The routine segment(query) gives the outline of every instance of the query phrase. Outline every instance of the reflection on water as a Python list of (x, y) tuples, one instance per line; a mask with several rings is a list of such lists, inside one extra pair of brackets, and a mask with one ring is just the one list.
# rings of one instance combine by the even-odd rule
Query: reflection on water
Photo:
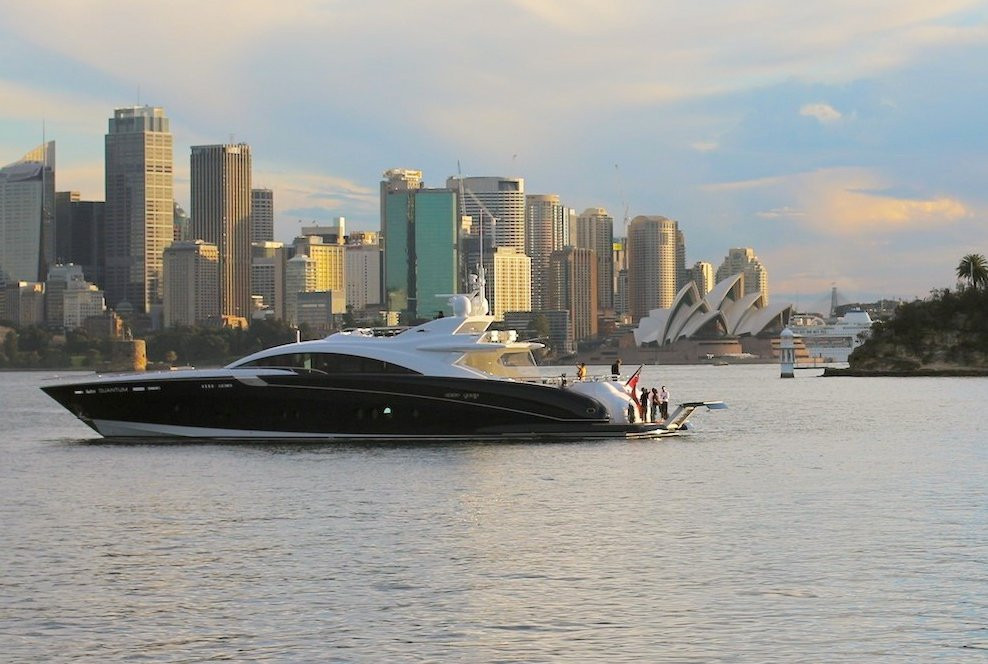
[(519, 444), (347, 445), (105, 444), (36, 389), (46, 374), (0, 374), (0, 399), (7, 424), (0, 467), (0, 595), (0, 650), (11, 660), (77, 659), (232, 660), (647, 661), (768, 661), (972, 660), (988, 651), (988, 515), (985, 482), (988, 379), (779, 379), (777, 367), (647, 367), (641, 385), (669, 385), (675, 399), (724, 398), (731, 409), (697, 415), (695, 435), (663, 441)]

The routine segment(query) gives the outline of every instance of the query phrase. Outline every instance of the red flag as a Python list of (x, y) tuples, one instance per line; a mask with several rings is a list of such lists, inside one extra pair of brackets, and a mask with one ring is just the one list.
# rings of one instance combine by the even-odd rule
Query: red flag
[[(630, 388), (633, 395), (635, 394), (636, 389), (637, 385), (643, 365), (640, 365), (639, 367), (629, 379), (626, 383), (626, 387)], [(637, 403), (637, 397), (636, 400)]]
[(643, 365), (640, 366), (626, 383), (626, 387), (630, 389), (632, 399), (636, 405), (640, 417), (644, 418), (643, 409), (637, 394), (637, 386)]

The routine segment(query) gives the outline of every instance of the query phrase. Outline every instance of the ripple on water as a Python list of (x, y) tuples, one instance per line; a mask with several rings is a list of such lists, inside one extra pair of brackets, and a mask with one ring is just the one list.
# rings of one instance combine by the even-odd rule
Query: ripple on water
[[(421, 446), (95, 445), (89, 432), (36, 389), (40, 374), (3, 374), (0, 391), (8, 423), (0, 466), (0, 650), (13, 661), (54, 660), (562, 661), (973, 661), (988, 648), (988, 628), (986, 447), (988, 380), (777, 379), (772, 367), (647, 368), (644, 383), (671, 385), (682, 398), (724, 398), (732, 409), (699, 416), (697, 436), (661, 442)], [(930, 426), (930, 413), (951, 412), (950, 425)], [(911, 407), (921, 394), (925, 408)]]

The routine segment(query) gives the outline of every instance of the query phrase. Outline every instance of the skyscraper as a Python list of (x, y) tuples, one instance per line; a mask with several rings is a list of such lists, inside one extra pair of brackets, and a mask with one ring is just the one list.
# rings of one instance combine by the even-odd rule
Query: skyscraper
[(282, 242), (253, 242), (252, 247), (252, 258), (251, 277), (252, 295), (258, 295), (262, 297), (264, 306), (271, 310), (274, 318), (280, 320), (285, 319), (285, 289), (286, 249)]
[(717, 283), (730, 276), (744, 272), (744, 296), (757, 292), (761, 294), (763, 307), (769, 303), (769, 293), (766, 269), (756, 256), (752, 248), (731, 248), (716, 273), (716, 279)]
[(200, 324), (211, 318), (217, 317), (219, 313), (219, 254), (217, 245), (200, 240), (175, 242), (165, 249), (163, 261), (164, 287), (164, 327)]
[(686, 266), (686, 255), (685, 236), (682, 230), (677, 227), (676, 238), (676, 293), (690, 280)]
[(161, 302), (163, 250), (173, 241), (174, 204), (173, 187), (173, 143), (168, 120), (162, 108), (145, 106), (115, 109), (105, 139), (105, 220), (104, 247), (105, 263), (104, 286), (108, 305), (115, 308), (126, 301), (137, 311), (148, 312)]
[(531, 305), (533, 310), (540, 311), (546, 308), (546, 290), (548, 278), (549, 255), (565, 245), (567, 210), (560, 202), (559, 196), (554, 194), (540, 195), (525, 195), (525, 221), (526, 227), (525, 252), (531, 259)]
[(416, 189), (388, 191), (384, 197), (384, 236), (385, 308), (390, 311), (403, 311), (409, 319), (429, 318), (439, 311), (449, 315), (451, 311), (446, 299), (435, 296), (457, 292), (458, 258), (458, 216), (456, 208), (456, 192), (445, 189)]
[(191, 150), (191, 196), (194, 237), (216, 245), (219, 253), (219, 304), (221, 316), (233, 316), (249, 319), (251, 315), (250, 281), (251, 251), (250, 227), (251, 219), (251, 154), (248, 144), (234, 144), (193, 146)]
[(105, 203), (101, 201), (82, 201), (78, 192), (68, 191), (55, 193), (56, 245), (55, 262), (64, 264), (71, 263), (81, 266), (86, 280), (98, 284), (103, 283), (103, 253), (102, 248), (104, 229)]
[(386, 238), (387, 212), (387, 197), (389, 193), (393, 193), (414, 191), (423, 188), (423, 173), (419, 170), (399, 168), (393, 168), (384, 172), (380, 184), (380, 196), (379, 200), (380, 210), (380, 232), (382, 237)]
[(274, 210), (273, 191), (269, 189), (259, 188), (251, 191), (252, 202), (251, 207), (251, 242), (272, 242), (274, 237)]
[(316, 291), (316, 261), (304, 254), (299, 254), (288, 260), (285, 266), (285, 319), (292, 325), (297, 325), (299, 321), (299, 294), (312, 292)]
[(632, 321), (636, 323), (653, 309), (670, 307), (677, 293), (678, 223), (663, 216), (636, 216), (629, 225), (627, 244), (629, 307)]
[(55, 143), (51, 140), (24, 155), (21, 159), (0, 169), (0, 288), (9, 283), (21, 281), (39, 282), (45, 279), (49, 265), (54, 259), (54, 220), (55, 210), (54, 175)]
[(503, 320), (506, 311), (532, 311), (532, 272), (531, 267), (532, 259), (514, 247), (496, 247), (485, 255), (486, 293), (491, 309), (491, 315), (497, 320)]
[(696, 285), (700, 296), (704, 296), (708, 293), (713, 290), (715, 284), (713, 267), (711, 263), (702, 261), (696, 262), (691, 270), (691, 276), (693, 281)]
[(523, 253), (526, 249), (525, 238), (525, 205), (524, 182), (523, 178), (487, 177), (451, 177), (447, 179), (446, 188), (458, 192), (462, 181), (463, 193), (460, 213), (471, 216), (474, 222), (472, 233), (479, 234), (482, 227), (486, 247), (493, 246), (514, 247)]
[(345, 249), (346, 273), (346, 300), (349, 307), (356, 311), (364, 310), (369, 307), (380, 308), (381, 302), (381, 284), (382, 252), (377, 243), (372, 244), (346, 244)]
[(333, 313), (341, 314), (346, 312), (346, 275), (345, 250), (342, 244), (327, 244), (320, 235), (308, 235), (294, 239), (293, 248), (296, 256), (304, 255), (312, 260), (315, 278), (312, 290), (322, 292), (333, 292)]
[(614, 312), (614, 298), (613, 219), (604, 208), (588, 208), (576, 219), (576, 247), (594, 250), (597, 262), (597, 306), (601, 312)]
[(575, 341), (596, 337), (598, 331), (597, 272), (598, 263), (596, 252), (590, 249), (567, 247), (553, 253), (550, 258), (550, 275), (548, 287), (548, 307), (555, 310), (564, 309), (568, 311)]

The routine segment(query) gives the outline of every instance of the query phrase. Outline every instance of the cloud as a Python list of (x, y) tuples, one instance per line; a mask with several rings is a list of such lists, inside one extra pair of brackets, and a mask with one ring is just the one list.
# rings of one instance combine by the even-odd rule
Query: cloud
[(784, 218), (803, 217), (807, 215), (806, 211), (799, 210), (789, 207), (783, 207), (759, 212), (758, 211), (757, 216), (762, 218), (769, 219)]
[(717, 150), (719, 146), (718, 142), (713, 140), (709, 140), (707, 141), (698, 141), (691, 144), (690, 147), (694, 150), (700, 152), (711, 152)]
[(274, 192), (276, 238), (293, 238), (297, 233), (299, 222), (329, 221), (338, 216), (374, 218), (379, 214), (378, 190), (367, 187), (346, 178), (291, 170), (263, 169), (264, 164), (256, 166), (252, 182), (254, 187), (271, 188)]
[(822, 124), (832, 124), (838, 121), (843, 117), (840, 112), (828, 104), (822, 103), (805, 104), (799, 111), (800, 116), (813, 117)]
[(730, 197), (741, 197), (740, 205), (769, 201), (779, 203), (769, 209), (761, 208), (754, 211), (754, 216), (764, 219), (787, 219), (818, 234), (838, 236), (856, 236), (879, 233), (892, 233), (936, 226), (944, 226), (973, 215), (973, 210), (957, 197), (940, 194), (921, 196), (894, 195), (886, 178), (879, 173), (865, 168), (835, 168), (743, 181), (707, 185), (704, 190)]

